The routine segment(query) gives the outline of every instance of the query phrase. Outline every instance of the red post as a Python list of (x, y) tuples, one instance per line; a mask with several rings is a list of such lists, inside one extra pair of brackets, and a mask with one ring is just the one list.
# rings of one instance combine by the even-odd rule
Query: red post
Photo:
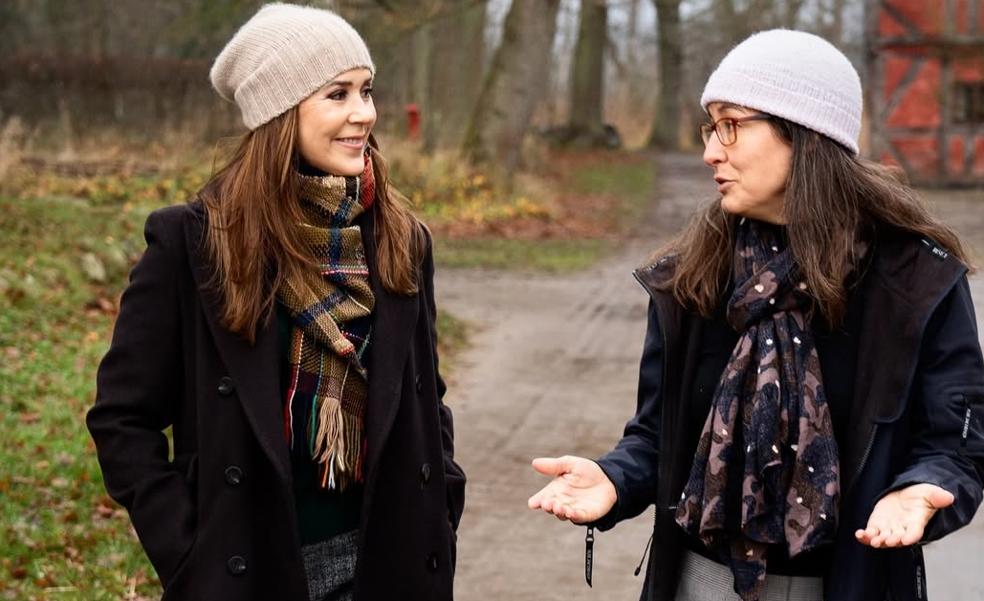
[(415, 140), (419, 139), (420, 133), (420, 124), (421, 120), (420, 109), (416, 103), (410, 103), (405, 106), (406, 116), (407, 114), (408, 135), (411, 140)]

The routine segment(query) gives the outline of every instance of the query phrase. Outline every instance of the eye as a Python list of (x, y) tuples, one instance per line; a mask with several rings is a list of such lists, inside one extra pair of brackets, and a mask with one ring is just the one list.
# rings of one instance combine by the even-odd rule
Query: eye
[(328, 93), (327, 98), (332, 100), (336, 100), (340, 101), (345, 99), (347, 94), (346, 90), (342, 89), (337, 89)]
[(371, 86), (367, 86), (369, 87), (363, 88), (362, 93), (363, 97), (368, 98), (372, 96), (373, 94), (374, 88)]

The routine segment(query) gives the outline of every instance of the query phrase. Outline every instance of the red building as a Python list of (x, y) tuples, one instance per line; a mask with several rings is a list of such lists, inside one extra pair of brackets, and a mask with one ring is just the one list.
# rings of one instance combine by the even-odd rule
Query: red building
[(914, 183), (937, 185), (984, 185), (984, 0), (866, 0), (866, 55), (868, 74), (866, 106), (870, 124), (870, 153), (873, 158), (902, 166)]

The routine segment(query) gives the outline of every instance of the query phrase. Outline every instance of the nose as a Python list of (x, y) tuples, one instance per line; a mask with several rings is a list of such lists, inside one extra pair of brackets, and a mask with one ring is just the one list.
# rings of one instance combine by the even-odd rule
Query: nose
[(349, 122), (355, 124), (371, 124), (375, 121), (376, 113), (374, 105), (371, 99), (361, 99), (349, 114)]
[(716, 134), (712, 134), (707, 143), (703, 155), (703, 162), (710, 167), (714, 166), (727, 161), (727, 155), (724, 147), (720, 142)]

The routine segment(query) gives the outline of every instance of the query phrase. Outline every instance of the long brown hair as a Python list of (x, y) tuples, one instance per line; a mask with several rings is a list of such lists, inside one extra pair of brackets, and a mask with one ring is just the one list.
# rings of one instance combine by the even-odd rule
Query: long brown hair
[[(227, 162), (212, 177), (199, 194), (207, 213), (206, 251), (213, 269), (212, 286), (219, 294), (222, 310), (221, 321), (226, 328), (253, 343), (258, 328), (271, 314), (280, 285), (289, 278), (311, 285), (319, 275), (315, 258), (298, 234), (297, 224), (304, 221), (298, 198), (298, 111), (296, 107), (243, 136)], [(389, 184), (387, 164), (379, 152), (375, 138), (370, 134), (369, 141), (375, 179), (375, 197), (373, 208), (376, 248), (366, 250), (375, 253), (377, 273), (384, 288), (391, 293), (413, 295), (418, 291), (418, 269), (424, 246), (423, 227), (410, 212), (406, 198)]]
[[(773, 116), (769, 122), (776, 135), (792, 147), (792, 163), (786, 184), (784, 212), (788, 242), (815, 301), (815, 306), (830, 324), (840, 324), (846, 309), (847, 293), (845, 282), (848, 275), (859, 263), (856, 241), (875, 235), (878, 227), (886, 226), (930, 238), (944, 247), (958, 259), (969, 265), (969, 257), (955, 232), (930, 214), (917, 195), (896, 170), (858, 157), (832, 139), (799, 125)], [(681, 304), (709, 318), (718, 307), (731, 279), (736, 227), (740, 217), (724, 212), (719, 197), (697, 213), (682, 233), (657, 251), (653, 257), (675, 256), (676, 268), (666, 287)]]

